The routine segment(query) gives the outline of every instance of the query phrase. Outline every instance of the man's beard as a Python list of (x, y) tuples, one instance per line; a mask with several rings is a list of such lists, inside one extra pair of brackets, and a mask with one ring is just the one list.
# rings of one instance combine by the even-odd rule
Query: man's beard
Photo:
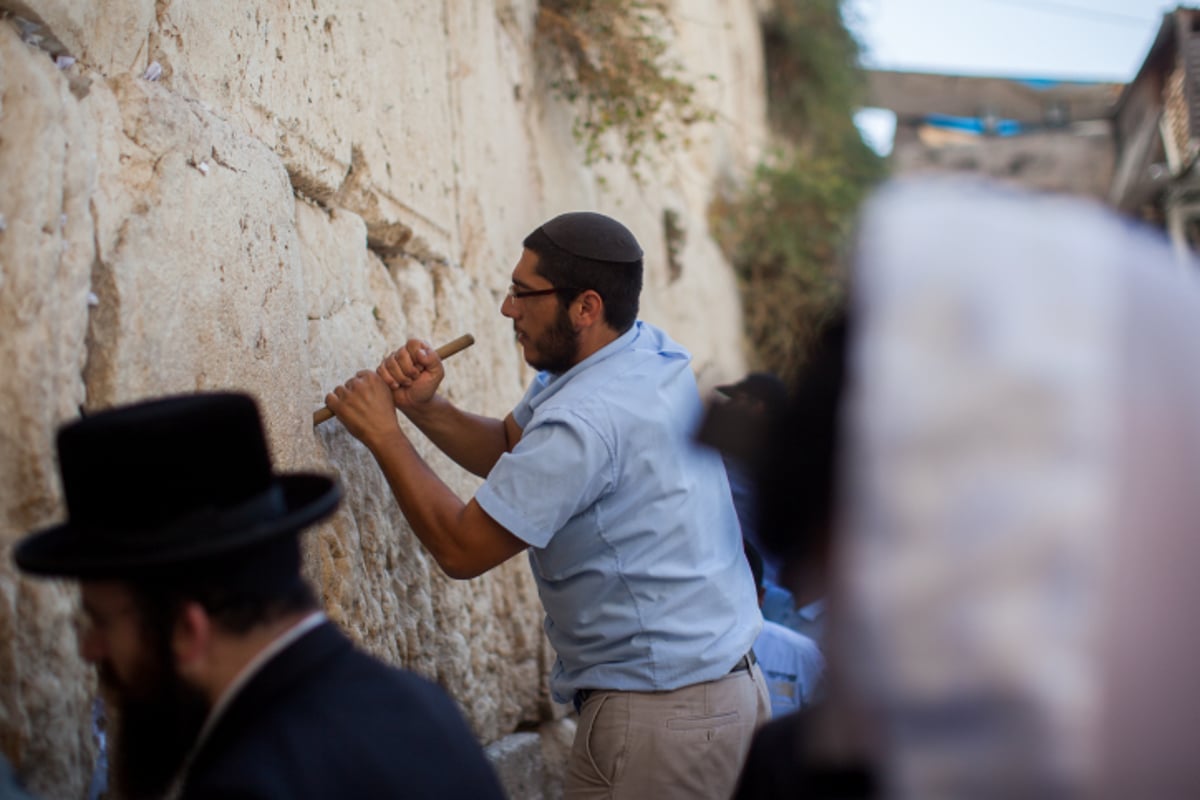
[(117, 713), (112, 762), (114, 783), (119, 796), (132, 800), (161, 797), (166, 793), (194, 744), (209, 710), (208, 702), (202, 692), (184, 682), (177, 673), (169, 653), (161, 648), (155, 648), (139, 666), (131, 685), (125, 685), (107, 663), (100, 665), (100, 680), (108, 696), (114, 700)]
[(535, 342), (536, 358), (526, 359), (533, 368), (555, 374), (561, 374), (574, 366), (579, 348), (579, 334), (571, 323), (568, 310), (560, 305), (553, 325), (539, 336)]

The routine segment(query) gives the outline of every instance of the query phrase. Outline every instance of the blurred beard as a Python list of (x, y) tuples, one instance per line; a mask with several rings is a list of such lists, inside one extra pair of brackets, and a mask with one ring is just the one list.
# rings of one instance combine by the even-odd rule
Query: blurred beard
[(185, 683), (179, 676), (169, 655), (157, 647), (139, 666), (131, 685), (123, 684), (107, 662), (99, 666), (100, 680), (117, 713), (112, 758), (114, 788), (119, 796), (131, 800), (161, 798), (168, 790), (195, 742), (209, 710), (207, 700), (199, 690)]
[(562, 374), (574, 365), (579, 350), (579, 333), (575, 330), (570, 321), (568, 310), (560, 305), (554, 324), (535, 340), (536, 358), (526, 359), (533, 368), (555, 374)]

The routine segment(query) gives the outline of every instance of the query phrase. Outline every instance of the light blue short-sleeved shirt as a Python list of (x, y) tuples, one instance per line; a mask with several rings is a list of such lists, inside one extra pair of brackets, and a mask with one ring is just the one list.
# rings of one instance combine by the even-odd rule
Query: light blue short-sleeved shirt
[(761, 617), (721, 457), (692, 440), (703, 411), (687, 352), (657, 328), (638, 321), (630, 331), (560, 376), (540, 372), (512, 414), (524, 431), (518, 444), (500, 459), (474, 497), (486, 513), (530, 546), (529, 558), (546, 612), (545, 630), (559, 657), (550, 682), (556, 700), (567, 703), (577, 689), (669, 690), (722, 677), (752, 645), (761, 627)]
[(775, 622), (765, 621), (761, 632), (753, 646), (769, 690), (773, 718), (811, 705), (816, 694), (825, 663), (817, 644), (812, 640)]

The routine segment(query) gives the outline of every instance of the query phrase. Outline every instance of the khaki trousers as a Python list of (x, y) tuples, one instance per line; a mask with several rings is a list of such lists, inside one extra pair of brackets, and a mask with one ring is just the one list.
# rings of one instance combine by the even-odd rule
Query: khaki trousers
[(755, 730), (770, 718), (769, 692), (758, 664), (749, 669), (735, 672), (716, 680), (667, 692), (593, 691), (583, 704), (568, 765), (563, 797), (567, 800), (646, 800), (710, 798), (726, 800), (733, 794)]

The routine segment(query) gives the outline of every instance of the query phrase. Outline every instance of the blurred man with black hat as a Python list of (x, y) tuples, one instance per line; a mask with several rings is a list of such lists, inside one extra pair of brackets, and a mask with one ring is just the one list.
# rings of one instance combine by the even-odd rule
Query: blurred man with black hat
[(123, 797), (241, 798), (416, 797), (501, 797), (498, 782), (455, 705), (439, 687), (413, 674), (390, 668), (361, 652), (327, 620), (300, 571), (299, 531), (333, 512), (341, 493), (325, 475), (274, 473), (255, 401), (241, 394), (201, 394), (148, 401), (92, 415), (60, 429), (57, 446), (69, 520), (24, 539), (13, 553), (18, 566), (28, 573), (79, 579), (82, 610), (78, 635), (81, 655), (97, 666), (102, 686), (118, 711), (113, 775)]
[(765, 546), (763, 541), (774, 536), (774, 532), (759, 530), (763, 522), (757, 506), (759, 460), (773, 446), (771, 426), (789, 405), (789, 392), (784, 382), (772, 372), (756, 371), (748, 374), (735, 383), (716, 386), (715, 390), (725, 401), (710, 405), (698, 434), (698, 439), (720, 452), (725, 464), (735, 507), (743, 535), (763, 557), (763, 570), (760, 603), (764, 620), (777, 623), (819, 644), (823, 641), (825, 601), (820, 586), (798, 586), (799, 597), (782, 574), (784, 563)]
[[(762, 621), (720, 457), (691, 439), (703, 411), (687, 351), (657, 328), (637, 319), (644, 255), (632, 233), (618, 221), (590, 211), (557, 215), (527, 236), (500, 312), (510, 319), (527, 363), (539, 370), (522, 400), (502, 421), (467, 414), (436, 393), (444, 374), (440, 360), (426, 342), (411, 340), (373, 372), (362, 372), (326, 398), (327, 405), (375, 455), (414, 531), (448, 575), (471, 578), (527, 549), (546, 614), (545, 630), (559, 657), (549, 680), (556, 701), (573, 702), (580, 716), (564, 792), (568, 798), (729, 797), (755, 728), (769, 717), (769, 698), (751, 649)], [(466, 505), (431, 471), (398, 425), (396, 407), (460, 465), (487, 480)]]

